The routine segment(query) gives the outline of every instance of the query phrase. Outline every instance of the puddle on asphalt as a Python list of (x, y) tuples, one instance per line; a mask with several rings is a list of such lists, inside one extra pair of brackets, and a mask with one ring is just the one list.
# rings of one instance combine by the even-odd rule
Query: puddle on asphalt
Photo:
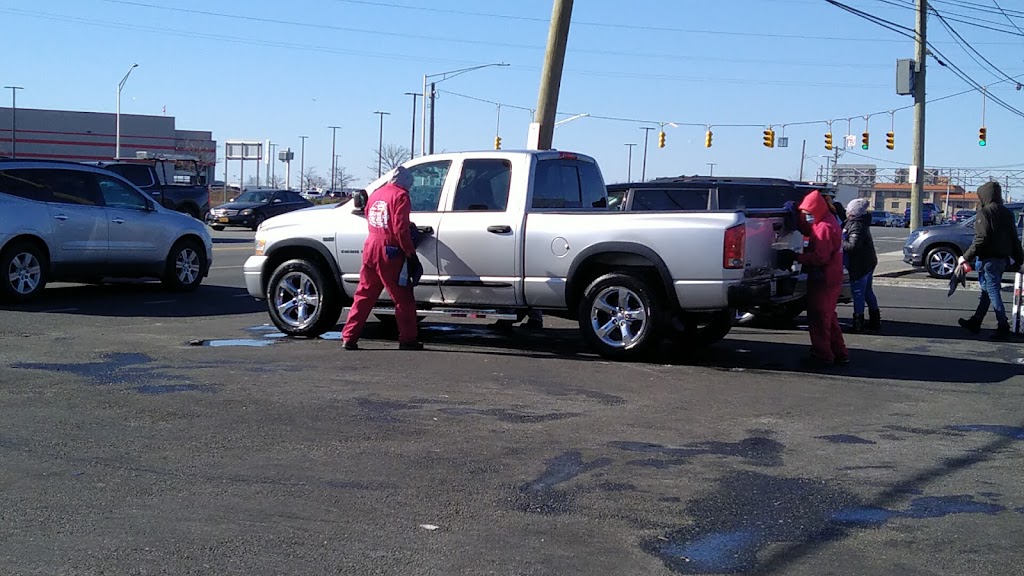
[(713, 441), (689, 444), (677, 447), (672, 447), (649, 443), (621, 441), (610, 442), (608, 446), (624, 451), (655, 454), (666, 458), (649, 458), (631, 461), (627, 464), (663, 469), (689, 463), (693, 457), (704, 455), (739, 457), (756, 466), (775, 467), (782, 465), (782, 456), (785, 446), (776, 440), (760, 437), (751, 437), (735, 442)]
[(213, 386), (204, 386), (191, 383), (187, 377), (164, 373), (168, 366), (155, 365), (149, 356), (139, 353), (110, 353), (102, 356), (101, 361), (85, 363), (25, 363), (13, 364), (14, 368), (50, 371), (58, 373), (70, 373), (86, 379), (89, 384), (97, 386), (130, 385), (135, 392), (148, 395), (166, 394), (179, 392), (196, 391), (214, 393), (218, 390)]
[(558, 485), (562, 484), (593, 470), (609, 466), (614, 462), (609, 458), (599, 458), (586, 463), (580, 451), (567, 451), (549, 461), (545, 470), (534, 480), (520, 486), (515, 503), (516, 508), (524, 512), (558, 515), (570, 512), (575, 506), (575, 491), (557, 489)]
[(1001, 425), (958, 425), (945, 427), (950, 430), (969, 432), (986, 432), (1006, 437), (1015, 440), (1024, 440), (1024, 427), (1020, 427)]
[(876, 444), (876, 442), (853, 435), (847, 434), (837, 434), (831, 435), (819, 436), (815, 438), (827, 441), (831, 443), (848, 444)]
[(190, 342), (190, 345), (195, 345), (207, 347), (262, 347), (269, 346), (274, 344), (274, 340), (268, 339), (216, 339), (214, 340), (203, 340)]
[(214, 393), (217, 391), (212, 387), (193, 384), (178, 384), (176, 385), (144, 385), (140, 386), (135, 389), (138, 393), (148, 395), (159, 395), (182, 392), (188, 392), (192, 391), (210, 393)]

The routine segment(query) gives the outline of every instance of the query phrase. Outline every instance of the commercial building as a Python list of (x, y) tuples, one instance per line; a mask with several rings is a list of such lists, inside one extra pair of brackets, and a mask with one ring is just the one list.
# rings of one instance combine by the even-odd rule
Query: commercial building
[[(0, 107), (0, 157), (77, 161), (110, 161), (116, 157), (116, 114), (107, 113)], [(135, 115), (121, 113), (121, 158), (134, 158), (142, 156), (197, 160), (206, 182), (213, 182), (216, 159), (216, 144), (210, 131), (181, 130), (176, 127), (176, 119), (172, 116)]]

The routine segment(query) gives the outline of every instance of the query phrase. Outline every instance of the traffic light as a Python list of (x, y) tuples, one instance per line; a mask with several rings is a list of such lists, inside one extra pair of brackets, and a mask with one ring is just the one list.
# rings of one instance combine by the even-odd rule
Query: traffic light
[(665, 146), (666, 138), (666, 134), (663, 130), (659, 134), (659, 139), (658, 144), (659, 148), (664, 148)]
[(983, 126), (979, 130), (979, 146), (985, 147), (987, 143), (987, 128)]
[(712, 139), (713, 133), (709, 129), (706, 133), (705, 143), (705, 147), (708, 148), (712, 147)]
[(869, 149), (869, 133), (865, 131), (862, 135), (862, 146), (861, 144), (862, 149), (867, 150)]
[(833, 133), (829, 132), (825, 134), (825, 149), (828, 150), (833, 150), (833, 145), (832, 134)]
[(496, 150), (500, 150), (501, 148), (501, 140), (500, 136), (496, 136), (494, 142), (495, 151)]
[(890, 150), (894, 150), (894, 133), (890, 131), (886, 133), (887, 138), (887, 142), (886, 147)]
[(763, 145), (769, 148), (774, 148), (775, 132), (773, 129), (767, 129), (763, 131), (764, 137), (763, 141)]

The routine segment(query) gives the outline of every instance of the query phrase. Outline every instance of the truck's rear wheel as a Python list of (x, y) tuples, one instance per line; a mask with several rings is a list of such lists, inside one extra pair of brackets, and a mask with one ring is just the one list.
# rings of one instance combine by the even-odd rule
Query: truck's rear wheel
[(618, 360), (635, 360), (649, 353), (658, 345), (662, 310), (660, 295), (642, 279), (624, 274), (612, 273), (597, 278), (584, 291), (579, 305), (578, 316), (579, 327), (588, 343), (603, 357)]
[(293, 259), (283, 263), (276, 268), (271, 277), (267, 289), (268, 312), (274, 325), (282, 332), (291, 336), (314, 337), (321, 335), (337, 324), (340, 317), (343, 305), (340, 290), (314, 263), (301, 259)]

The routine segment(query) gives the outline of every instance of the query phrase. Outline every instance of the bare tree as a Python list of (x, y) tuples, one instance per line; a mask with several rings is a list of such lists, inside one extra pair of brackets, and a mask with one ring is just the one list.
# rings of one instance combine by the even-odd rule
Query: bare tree
[(335, 190), (340, 190), (349, 187), (355, 179), (355, 176), (347, 172), (345, 168), (339, 165), (335, 168), (334, 181)]
[(329, 183), (329, 181), (319, 174), (314, 166), (309, 166), (302, 176), (305, 182), (305, 190), (318, 189), (324, 189)]
[(378, 159), (380, 159), (381, 170), (382, 174), (387, 172), (397, 167), (411, 158), (411, 154), (408, 148), (400, 145), (390, 144), (385, 144), (379, 155), (377, 149), (372, 149), (372, 161), (368, 168), (371, 172), (375, 174), (378, 168)]

